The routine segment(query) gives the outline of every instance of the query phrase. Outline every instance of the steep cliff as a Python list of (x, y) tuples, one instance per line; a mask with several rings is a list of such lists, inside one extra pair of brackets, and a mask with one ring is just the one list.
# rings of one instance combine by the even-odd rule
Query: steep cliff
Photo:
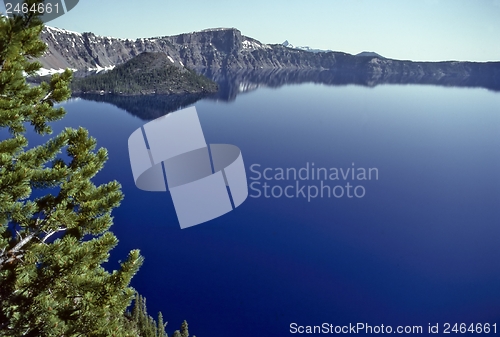
[(144, 52), (163, 52), (176, 65), (185, 66), (202, 71), (208, 69), (214, 71), (218, 69), (227, 70), (258, 69), (321, 70), (340, 71), (344, 73), (367, 74), (372, 81), (379, 82), (387, 78), (392, 82), (399, 82), (417, 83), (422, 80), (429, 82), (455, 82), (466, 81), (469, 85), (476, 81), (482, 82), (486, 77), (490, 87), (500, 87), (500, 62), (477, 63), (473, 62), (418, 62), (394, 60), (375, 56), (360, 57), (340, 52), (323, 52), (317, 53), (285, 47), (281, 44), (265, 44), (241, 34), (239, 30), (232, 28), (218, 28), (178, 35), (131, 40), (97, 36), (92, 33), (77, 33), (46, 26), (41, 37), (49, 46), (48, 51), (40, 60), (46, 69), (60, 69), (68, 67), (78, 70), (77, 75), (81, 76), (90, 70), (94, 71), (119, 65)]

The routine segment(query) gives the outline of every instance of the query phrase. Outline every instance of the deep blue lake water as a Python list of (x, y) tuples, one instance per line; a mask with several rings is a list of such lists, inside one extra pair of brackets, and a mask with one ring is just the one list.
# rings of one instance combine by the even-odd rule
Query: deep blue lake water
[[(382, 85), (375, 88), (302, 84), (273, 89), (263, 88), (237, 96), (233, 102), (202, 100), (195, 104), (208, 143), (232, 143), (241, 149), (249, 183), (266, 182), (249, 169), (252, 164), (261, 164), (260, 168), (300, 168), (310, 165), (327, 168), (377, 168), (379, 180), (324, 181), (331, 186), (363, 185), (364, 197), (318, 198), (250, 197), (234, 211), (204, 224), (180, 230), (169, 193), (143, 192), (135, 187), (128, 157), (127, 141), (130, 134), (146, 122), (110, 104), (75, 99), (66, 103), (67, 117), (54, 125), (56, 132), (64, 126), (85, 126), (109, 152), (110, 160), (97, 179), (97, 183), (115, 179), (121, 182), (125, 196), (122, 206), (114, 211), (115, 223), (112, 229), (121, 242), (111, 255), (110, 269), (132, 249), (139, 248), (147, 260), (133, 281), (133, 286), (146, 297), (149, 313), (163, 312), (170, 333), (188, 319), (191, 334), (200, 337), (288, 336), (292, 322), (302, 325), (365, 323), (373, 325), (422, 325), (425, 332), (429, 323), (500, 323), (500, 94), (488, 90), (415, 85)], [(269, 185), (285, 187), (296, 181), (268, 181)], [(298, 183), (319, 186), (319, 179)]]

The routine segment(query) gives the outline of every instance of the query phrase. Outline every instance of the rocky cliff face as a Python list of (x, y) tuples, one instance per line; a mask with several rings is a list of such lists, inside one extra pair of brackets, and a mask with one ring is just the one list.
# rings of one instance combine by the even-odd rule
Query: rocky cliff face
[(50, 27), (46, 27), (42, 33), (42, 39), (49, 47), (48, 52), (40, 59), (45, 69), (58, 69), (67, 67), (80, 70), (97, 70), (114, 66), (125, 62), (143, 52), (165, 52), (175, 63), (197, 69), (274, 69), (279, 68), (302, 69), (331, 69), (337, 65), (337, 58), (353, 57), (352, 55), (338, 52), (318, 53), (313, 53), (302, 50), (288, 48), (280, 44), (272, 45), (264, 44), (252, 38), (243, 36), (239, 30), (232, 28), (209, 29), (203, 31), (171, 36), (148, 38), (133, 40), (97, 36), (92, 33), (78, 33)]
[(488, 87), (500, 87), (500, 62), (477, 63), (471, 62), (417, 62), (392, 60), (379, 57), (361, 57), (339, 52), (328, 52), (314, 53), (297, 49), (288, 48), (280, 44), (268, 45), (241, 34), (239, 30), (232, 28), (211, 29), (179, 35), (132, 40), (103, 37), (90, 33), (77, 33), (50, 27), (46, 27), (42, 33), (42, 38), (50, 48), (40, 60), (46, 69), (60, 69), (69, 67), (78, 70), (77, 75), (84, 75), (86, 71), (112, 67), (125, 62), (145, 51), (165, 53), (174, 64), (193, 68), (201, 71), (234, 70), (286, 69), (291, 70), (319, 70), (340, 71), (347, 74), (362, 74), (375, 83), (386, 82), (417, 83), (423, 81), (429, 83), (442, 83), (466, 81), (469, 85), (476, 81), (480, 82), (487, 78)]
[[(97, 70), (123, 63), (144, 52), (164, 52), (176, 63), (195, 69), (208, 68), (232, 68), (287, 67), (293, 64), (289, 60), (285, 60), (283, 54), (297, 54), (295, 52), (274, 46), (267, 45), (248, 37), (243, 36), (238, 29), (213, 29), (179, 35), (131, 40), (97, 36), (92, 33), (78, 33), (50, 27), (46, 27), (42, 33), (42, 39), (49, 47), (48, 51), (40, 60), (46, 69), (72, 68), (79, 70)], [(295, 63), (296, 67), (308, 67), (308, 62), (302, 64)], [(276, 54), (275, 48), (282, 50)]]

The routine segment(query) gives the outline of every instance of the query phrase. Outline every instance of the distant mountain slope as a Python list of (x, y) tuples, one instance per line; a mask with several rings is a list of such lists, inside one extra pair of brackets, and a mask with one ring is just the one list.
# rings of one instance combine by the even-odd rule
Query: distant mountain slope
[(357, 54), (354, 56), (361, 57), (376, 57), (381, 59), (385, 59), (386, 58), (374, 52), (363, 51), (363, 52)]
[[(252, 59), (251, 54), (257, 50), (268, 50), (272, 48), (252, 38), (244, 37), (237, 29), (229, 28), (214, 29), (173, 36), (146, 38), (133, 40), (99, 36), (92, 33), (78, 33), (46, 26), (41, 35), (42, 39), (48, 46), (48, 50), (40, 60), (44, 68), (48, 70), (53, 69), (71, 68), (76, 69), (80, 72), (93, 71), (120, 64), (144, 52), (162, 52), (169, 56), (172, 62), (192, 68), (219, 67), (236, 67), (251, 63), (262, 63), (261, 59)], [(269, 67), (277, 66), (277, 63), (270, 62)], [(241, 52), (244, 59), (238, 57)]]
[(175, 94), (192, 93), (217, 92), (217, 85), (207, 78), (183, 67), (179, 65), (176, 66), (169, 56), (163, 53), (156, 53), (146, 52), (139, 55), (107, 72), (82, 78), (74, 78), (72, 85), (72, 90), (75, 94), (82, 93), (109, 93), (129, 95), (148, 94)]
[(88, 71), (94, 71), (120, 64), (143, 52), (162, 52), (169, 56), (174, 63), (196, 69), (211, 68), (237, 69), (248, 68), (293, 68), (297, 69), (330, 68), (334, 66), (336, 62), (335, 57), (350, 54), (340, 53), (321, 53), (319, 58), (315, 54), (296, 49), (287, 48), (279, 44), (273, 45), (264, 44), (252, 38), (243, 36), (239, 30), (232, 28), (213, 29), (172, 36), (157, 37), (132, 40), (98, 36), (92, 33), (78, 33), (50, 27), (45, 27), (42, 33), (42, 39), (49, 47), (47, 53), (40, 59), (45, 69), (54, 71), (58, 69), (67, 68), (77, 69), (80, 75)]
[(394, 78), (399, 76), (415, 83), (424, 78), (430, 82), (435, 81), (445, 82), (449, 79), (457, 82), (473, 79), (479, 83), (486, 81), (495, 87), (500, 81), (500, 62), (488, 62), (484, 63), (447, 61), (443, 62), (423, 62), (401, 61), (382, 58), (378, 56), (360, 57), (340, 52), (323, 52), (315, 53), (286, 47), (281, 44), (265, 44), (249, 37), (243, 36), (239, 30), (232, 28), (222, 28), (169, 36), (132, 40), (103, 37), (90, 33), (80, 34), (46, 26), (42, 33), (42, 38), (49, 46), (48, 51), (40, 60), (46, 69), (59, 69), (69, 67), (78, 70), (75, 76), (82, 76), (89, 70), (108, 68), (121, 64), (144, 52), (162, 52), (177, 66), (186, 66), (195, 70), (210, 69), (224, 69), (229, 70), (254, 69), (325, 70), (368, 74), (377, 82), (386, 78)]

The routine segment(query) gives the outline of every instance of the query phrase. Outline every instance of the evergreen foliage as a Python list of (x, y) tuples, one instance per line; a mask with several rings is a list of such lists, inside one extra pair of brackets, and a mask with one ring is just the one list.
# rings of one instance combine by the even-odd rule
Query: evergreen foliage
[[(41, 137), (52, 133), (49, 123), (64, 117), (65, 110), (53, 107), (70, 96), (69, 84), (72, 76), (70, 70), (52, 77), (50, 82), (31, 87), (26, 83), (25, 74), (31, 75), (41, 67), (40, 63), (31, 61), (42, 55), (47, 46), (38, 38), (43, 26), (33, 11), (20, 16), (0, 18), (0, 128), (8, 128), (8, 137), (0, 141), (0, 326), (3, 336), (82, 336), (134, 336), (126, 328), (124, 312), (135, 294), (129, 283), (143, 261), (137, 250), (131, 251), (119, 270), (109, 273), (101, 265), (108, 260), (109, 252), (117, 243), (116, 237), (108, 230), (112, 223), (111, 211), (122, 199), (119, 182), (113, 181), (96, 187), (91, 180), (101, 169), (107, 159), (106, 149), (96, 149), (96, 142), (84, 128), (74, 129), (68, 128), (42, 145), (29, 148), (25, 134), (26, 126), (30, 124)], [(41, 0), (28, 0), (29, 5), (41, 3)]]
[(168, 336), (165, 331), (166, 323), (164, 323), (162, 313), (160, 312), (158, 313), (157, 324), (157, 337), (168, 337)]
[(194, 71), (186, 68), (174, 65), (165, 53), (159, 53), (145, 52), (107, 72), (76, 79), (72, 82), (71, 87), (74, 92), (83, 93), (83, 92), (92, 93), (100, 92), (127, 95), (152, 94), (167, 94), (217, 92), (217, 86), (214, 82), (203, 76), (195, 73)]
[(165, 332), (165, 328), (167, 324), (163, 322), (163, 317), (161, 312), (158, 313), (158, 318), (156, 322), (150, 315), (149, 317), (146, 306), (146, 300), (141, 296), (137, 293), (135, 297), (133, 308), (131, 313), (126, 313), (129, 318), (133, 327), (139, 336), (144, 337), (168, 337), (167, 333)]
[[(129, 285), (132, 278), (144, 260), (136, 249), (131, 251), (118, 270), (109, 273), (101, 265), (108, 260), (110, 250), (117, 245), (117, 238), (108, 230), (112, 224), (111, 210), (120, 204), (123, 197), (119, 183), (115, 181), (96, 186), (91, 180), (102, 168), (107, 159), (107, 150), (96, 148), (96, 142), (84, 128), (73, 129), (68, 128), (39, 146), (29, 146), (25, 133), (28, 126), (43, 138), (52, 133), (50, 122), (61, 119), (65, 113), (63, 108), (54, 108), (55, 104), (69, 98), (72, 74), (69, 70), (52, 76), (49, 81), (32, 86), (27, 84), (25, 76), (34, 74), (42, 65), (34, 60), (42, 55), (47, 46), (38, 38), (43, 26), (36, 13), (29, 12), (12, 18), (0, 17), (0, 130), (5, 138), (0, 140), (0, 336), (139, 336), (149, 337), (166, 336), (162, 315), (158, 316), (159, 325), (147, 314), (145, 300), (137, 294), (132, 314), (125, 313), (136, 293)], [(30, 6), (44, 0), (26, 0)]]
[[(123, 196), (118, 182), (114, 181), (96, 186), (91, 180), (102, 168), (107, 159), (107, 150), (96, 148), (96, 140), (89, 136), (87, 130), (67, 128), (41, 145), (29, 147), (25, 127), (32, 127), (41, 138), (52, 133), (50, 122), (61, 119), (66, 112), (54, 105), (69, 98), (72, 74), (69, 70), (52, 76), (49, 82), (31, 86), (26, 83), (25, 75), (33, 75), (42, 65), (34, 60), (42, 55), (47, 46), (38, 38), (43, 26), (36, 13), (30, 12), (12, 18), (0, 17), (0, 130), (6, 138), (0, 140), (0, 336), (165, 336), (163, 317), (159, 315), (159, 326), (146, 312), (145, 299), (137, 295), (132, 314), (127, 314), (126, 309), (132, 302), (135, 292), (128, 284), (144, 260), (136, 249), (131, 251), (118, 270), (109, 273), (101, 265), (109, 259), (109, 252), (117, 243), (117, 238), (108, 230), (112, 224), (111, 210), (120, 204)], [(26, 0), (30, 6), (44, 0)]]
[[(184, 321), (181, 325), (181, 326), (180, 330), (176, 330), (173, 335), (173, 337), (189, 337), (188, 325), (187, 321)], [(192, 336), (195, 337), (197, 336)]]

